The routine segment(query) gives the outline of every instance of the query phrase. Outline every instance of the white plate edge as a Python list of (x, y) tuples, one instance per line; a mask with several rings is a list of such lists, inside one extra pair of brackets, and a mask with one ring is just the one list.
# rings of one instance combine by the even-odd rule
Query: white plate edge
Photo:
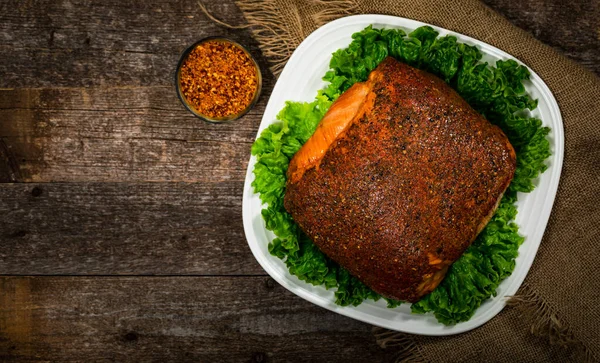
[[(303, 290), (296, 290), (288, 281), (288, 276), (281, 276), (277, 271), (273, 271), (267, 258), (276, 258), (272, 256), (266, 256), (249, 240), (254, 240), (254, 236), (250, 235), (249, 231), (253, 230), (248, 202), (246, 195), (253, 194), (250, 185), (253, 179), (252, 171), (256, 159), (251, 155), (248, 166), (244, 186), (242, 209), (245, 234), (254, 257), (268, 274), (289, 291), (306, 300), (334, 312), (371, 324), (390, 329), (414, 334), (436, 336), (457, 334), (474, 329), (482, 325), (498, 314), (506, 306), (504, 302), (490, 308), (485, 316), (480, 316), (476, 324), (469, 324), (472, 320), (452, 326), (440, 332), (426, 332), (409, 328), (403, 329), (390, 325), (387, 320), (375, 321), (373, 316), (359, 312), (350, 307), (342, 307), (335, 305), (331, 305), (331, 301)], [(533, 257), (530, 261), (526, 261), (526, 272), (523, 277), (512, 281), (511, 288), (507, 291), (507, 295), (512, 295), (518, 290), (527, 275), (535, 257), (549, 219), (559, 183), (564, 155), (564, 128), (559, 107), (549, 88), (543, 81), (532, 69), (528, 67), (531, 73), (531, 82), (536, 84), (556, 117), (557, 125), (553, 125), (553, 135), (556, 139), (554, 154), (555, 166), (552, 171), (549, 189), (542, 207), (543, 213), (540, 217), (538, 232), (529, 238), (535, 240), (538, 234), (540, 243), (536, 243), (532, 252)], [(515, 57), (493, 46), (465, 35), (429, 24), (405, 18), (378, 14), (364, 14), (345, 17), (333, 21), (312, 32), (297, 48), (289, 59), (271, 94), (276, 94), (281, 79), (285, 79), (284, 74), (292, 71), (292, 67), (288, 67), (304, 49), (309, 47), (311, 42), (318, 39), (319, 33), (355, 20), (369, 19), (369, 23), (386, 23), (393, 26), (413, 29), (427, 24), (444, 35), (449, 34), (458, 36), (485, 49), (488, 54), (490, 50), (504, 58), (514, 59), (521, 64), (525, 64)], [(256, 137), (275, 120), (266, 118), (271, 105), (269, 100)], [(411, 26), (390, 24), (398, 21), (407, 22)]]

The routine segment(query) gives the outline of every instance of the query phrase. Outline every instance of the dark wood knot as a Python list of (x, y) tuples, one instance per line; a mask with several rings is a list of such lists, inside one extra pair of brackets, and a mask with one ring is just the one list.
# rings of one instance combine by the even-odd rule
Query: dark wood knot
[(134, 332), (129, 332), (124, 335), (124, 339), (127, 341), (134, 341), (138, 340), (138, 335)]
[(254, 353), (252, 358), (252, 362), (257, 363), (263, 363), (267, 361), (267, 357), (266, 354), (261, 352), (256, 352), (258, 353)]
[(265, 280), (265, 284), (267, 288), (268, 289), (273, 289), (275, 286), (275, 281), (270, 277), (269, 277)]
[(43, 191), (40, 187), (37, 186), (32, 189), (31, 193), (33, 197), (38, 197), (42, 195)]
[(8, 236), (15, 238), (21, 238), (26, 236), (27, 235), (27, 231), (23, 230), (18, 230)]

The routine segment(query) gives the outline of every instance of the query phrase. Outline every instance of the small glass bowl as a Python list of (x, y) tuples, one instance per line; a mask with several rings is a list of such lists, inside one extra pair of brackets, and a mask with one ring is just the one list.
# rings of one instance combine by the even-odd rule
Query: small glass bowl
[[(255, 105), (259, 98), (262, 88), (262, 76), (260, 68), (256, 60), (247, 49), (236, 41), (223, 37), (214, 36), (204, 38), (189, 46), (182, 54), (177, 65), (175, 76), (175, 83), (178, 97), (184, 106), (193, 114), (197, 117), (205, 121), (213, 123), (222, 123), (237, 120), (246, 114)], [(231, 44), (242, 50), (249, 58), (253, 63), (255, 67), (257, 76), (257, 87), (252, 100), (248, 106), (243, 110), (241, 112), (224, 117), (214, 118), (200, 113), (188, 102), (183, 93), (181, 87), (180, 78), (181, 68), (189, 53), (202, 43), (215, 40)]]

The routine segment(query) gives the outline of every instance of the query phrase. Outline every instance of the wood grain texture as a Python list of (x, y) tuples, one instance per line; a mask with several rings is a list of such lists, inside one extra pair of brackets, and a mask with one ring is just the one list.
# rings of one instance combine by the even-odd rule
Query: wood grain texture
[[(263, 98), (244, 119), (225, 125), (209, 125), (195, 118), (185, 110), (176, 97), (173, 84), (173, 69), (179, 54), (186, 46), (201, 37), (216, 34), (228, 35), (250, 46), (265, 71), (268, 67), (247, 30), (230, 30), (216, 25), (203, 15), (194, 1), (167, 3), (156, 1), (131, 1), (126, 5), (118, 1), (48, 1), (31, 2), (6, 1), (0, 4), (0, 48), (7, 50), (0, 53), (0, 88), (0, 118), (0, 181), (37, 182), (210, 181), (243, 180), (249, 149), (274, 82), (271, 74), (266, 74)], [(489, 0), (488, 4), (554, 46), (571, 53), (594, 71), (600, 62), (600, 50), (597, 31), (600, 14), (596, 3), (570, 3), (562, 6), (557, 2)], [(233, 3), (208, 3), (209, 10), (228, 22), (240, 23), (244, 20)]]
[[(243, 180), (251, 143), (254, 137), (274, 81), (256, 43), (248, 30), (231, 30), (217, 25), (203, 15), (196, 1), (163, 2), (159, 1), (94, 1), (46, 0), (29, 2), (7, 1), (0, 3), (0, 135), (0, 181), (8, 182), (151, 181), (206, 181)], [(249, 47), (263, 69), (263, 96), (254, 109), (241, 120), (230, 124), (218, 125), (207, 124), (192, 116), (178, 101), (174, 87), (174, 71), (180, 54), (188, 46), (199, 39), (212, 35), (228, 36)], [(243, 22), (243, 17), (232, 1), (209, 4), (210, 10), (231, 22)]]
[(590, 70), (600, 76), (600, 1), (594, 0), (576, 0), (572, 1), (556, 0), (483, 0), (484, 3), (507, 18), (513, 24), (531, 33), (534, 37), (564, 53), (568, 57), (574, 60)]
[(98, 183), (4, 184), (0, 189), (0, 274), (34, 275), (38, 274), (85, 275), (134, 274), (173, 275), (265, 275), (248, 248), (242, 225), (241, 208), (243, 182), (224, 182), (220, 183)]
[[(393, 353), (375, 347), (369, 326), (335, 314), (298, 299), (266, 276), (247, 247), (241, 221), (242, 183), (251, 145), (273, 85), (273, 77), (265, 72), (263, 97), (252, 112), (234, 124), (208, 125), (190, 115), (176, 98), (173, 82), (174, 67), (184, 47), (210, 34), (229, 36), (249, 47), (264, 71), (269, 68), (248, 30), (231, 30), (214, 24), (201, 13), (195, 0), (166, 2), (157, 0), (7, 0), (0, 2), (0, 183), (0, 204), (0, 275), (56, 275), (35, 277), (0, 277), (0, 361), (93, 361), (310, 362), (391, 362)], [(580, 0), (483, 0), (518, 26), (600, 75), (598, 1)], [(232, 1), (203, 1), (210, 12), (229, 23), (244, 24), (243, 16)]]
[(266, 277), (225, 278), (173, 277), (122, 278), (109, 277), (95, 278), (73, 277), (0, 277), (0, 361), (118, 361), (147, 362), (151, 361), (238, 362), (390, 362), (392, 352), (379, 349), (375, 344), (368, 325), (332, 313), (298, 298)]
[[(0, 87), (55, 87), (149, 85), (167, 85), (172, 83), (173, 71), (180, 53), (187, 45), (204, 36), (217, 34), (237, 37), (256, 54), (261, 53), (247, 30), (231, 30), (214, 24), (201, 13), (195, 1), (164, 2), (157, 0), (138, 0), (123, 2), (116, 0), (57, 0), (20, 1), (8, 0), (0, 3), (0, 56)], [(488, 5), (502, 14), (517, 25), (531, 32), (541, 40), (561, 50), (574, 59), (598, 72), (600, 56), (598, 49), (598, 22), (600, 17), (598, 1), (580, 0), (565, 2), (561, 0), (484, 0)], [(232, 1), (206, 2), (209, 10), (227, 22), (243, 24), (243, 17)]]
[[(251, 148), (269, 93), (264, 93), (258, 104), (242, 119), (230, 123), (210, 124), (195, 117), (184, 108), (172, 87), (121, 87), (97, 88), (22, 89), (0, 90), (0, 139), (7, 145), (5, 165), (14, 174), (11, 178), (4, 176), (5, 181), (34, 182), (69, 182), (92, 181), (98, 182), (163, 181), (213, 182), (244, 179)], [(267, 80), (265, 86), (270, 89), (273, 85)], [(0, 145), (0, 156), (3, 149)]]
[[(196, 1), (131, 0), (126, 2), (115, 0), (39, 0), (32, 1), (4, 0), (0, 5), (0, 88), (78, 87), (85, 86), (151, 86), (172, 84), (176, 65), (181, 53), (187, 46), (204, 37), (212, 35), (230, 36), (248, 46), (253, 54), (260, 55), (257, 44), (250, 35), (249, 30), (230, 30), (214, 23), (203, 15)], [(243, 22), (243, 16), (231, 0), (210, 3), (211, 10), (232, 22)]]

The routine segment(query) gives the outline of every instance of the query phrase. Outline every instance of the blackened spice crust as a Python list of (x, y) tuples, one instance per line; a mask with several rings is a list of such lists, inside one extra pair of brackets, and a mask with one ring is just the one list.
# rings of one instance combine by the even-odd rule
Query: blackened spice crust
[(460, 257), (489, 219), (513, 176), (516, 165), (514, 150), (501, 130), (483, 118), (443, 81), (432, 75), (388, 58), (369, 76), (375, 101), (329, 148), (318, 166), (307, 170), (297, 182), (288, 181), (284, 205), (302, 229), (322, 251), (375, 291), (386, 297), (413, 302), (437, 286), (445, 274), (449, 265)]

